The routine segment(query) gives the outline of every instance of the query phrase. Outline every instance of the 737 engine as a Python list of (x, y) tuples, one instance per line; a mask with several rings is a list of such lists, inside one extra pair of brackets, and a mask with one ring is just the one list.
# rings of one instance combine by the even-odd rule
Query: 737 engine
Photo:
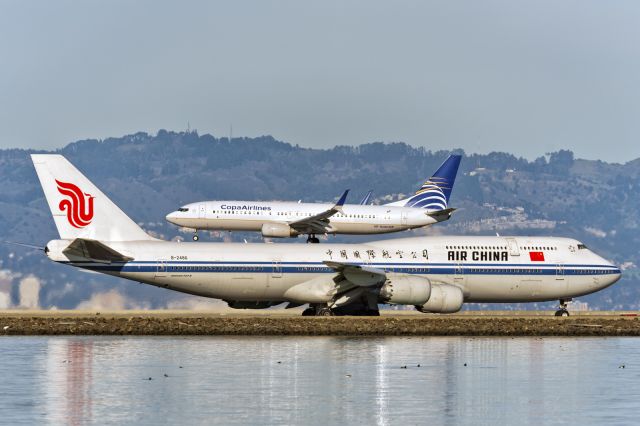
[(266, 223), (262, 225), (261, 231), (263, 237), (270, 237), (283, 238), (296, 237), (299, 233), (293, 229), (289, 225), (282, 223)]

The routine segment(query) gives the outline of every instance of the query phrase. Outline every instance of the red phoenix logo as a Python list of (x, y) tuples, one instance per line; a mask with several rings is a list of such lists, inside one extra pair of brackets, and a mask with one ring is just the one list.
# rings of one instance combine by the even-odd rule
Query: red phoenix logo
[(85, 193), (77, 186), (71, 183), (62, 182), (56, 179), (57, 186), (58, 191), (64, 196), (69, 197), (58, 204), (61, 211), (66, 212), (68, 221), (74, 228), (82, 228), (88, 226), (91, 222), (94, 215), (94, 197), (89, 194)]

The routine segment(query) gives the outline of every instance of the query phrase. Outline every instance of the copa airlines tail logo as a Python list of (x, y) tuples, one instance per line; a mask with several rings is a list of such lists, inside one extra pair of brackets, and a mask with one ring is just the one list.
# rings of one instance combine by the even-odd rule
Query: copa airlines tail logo
[(423, 208), (431, 210), (443, 210), (447, 208), (447, 199), (442, 189), (446, 184), (446, 179), (433, 177), (431, 179), (425, 182), (415, 195), (410, 198), (405, 205), (407, 207), (412, 207)]
[(56, 179), (57, 187), (59, 193), (66, 197), (59, 204), (60, 210), (66, 213), (69, 224), (76, 228), (82, 228), (88, 226), (92, 221), (94, 214), (94, 197), (89, 194), (85, 193), (77, 186), (71, 183), (63, 182)]

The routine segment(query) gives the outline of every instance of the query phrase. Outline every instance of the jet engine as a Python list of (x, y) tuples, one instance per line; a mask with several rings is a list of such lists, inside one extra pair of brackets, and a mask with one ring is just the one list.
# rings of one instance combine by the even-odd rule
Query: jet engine
[(380, 290), (379, 299), (381, 303), (412, 305), (423, 305), (430, 299), (431, 289), (431, 283), (427, 278), (410, 275), (396, 274), (387, 274), (387, 280)]
[(263, 237), (270, 237), (285, 238), (294, 237), (298, 235), (297, 231), (293, 230), (289, 225), (282, 223), (266, 223), (262, 225), (261, 230)]
[(427, 302), (421, 305), (417, 305), (415, 306), (418, 311), (425, 313), (453, 313), (457, 312), (461, 309), (464, 299), (462, 290), (457, 286), (442, 284), (435, 284), (431, 286), (431, 295)]

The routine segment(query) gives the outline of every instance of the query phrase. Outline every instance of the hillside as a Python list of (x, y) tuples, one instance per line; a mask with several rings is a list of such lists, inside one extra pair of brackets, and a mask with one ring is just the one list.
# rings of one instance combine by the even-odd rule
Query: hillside
[[(448, 154), (396, 143), (373, 143), (352, 147), (339, 146), (328, 150), (302, 148), (281, 142), (270, 137), (226, 139), (189, 132), (178, 133), (161, 131), (156, 136), (142, 133), (116, 138), (78, 141), (59, 150), (148, 231), (167, 239), (189, 237), (164, 221), (164, 216), (184, 203), (207, 199), (231, 199), (327, 201), (335, 199), (345, 188), (352, 188), (351, 202), (358, 200), (372, 188), (377, 202), (387, 201), (414, 191), (438, 166)], [(624, 278), (610, 289), (579, 299), (598, 309), (640, 309), (640, 279), (636, 265), (640, 264), (637, 247), (640, 240), (640, 199), (638, 195), (640, 160), (629, 161), (624, 165), (576, 159), (570, 151), (561, 151), (530, 161), (504, 153), (464, 155), (451, 203), (460, 209), (451, 221), (413, 234), (538, 234), (576, 237), (625, 268)], [(67, 308), (84, 307), (191, 307), (208, 301), (117, 279), (79, 271), (49, 262), (40, 252), (0, 244), (0, 308), (10, 306), (31, 306)], [(43, 245), (57, 235), (28, 154), (33, 150), (0, 150), (0, 240), (18, 241)], [(259, 240), (256, 234), (211, 233), (202, 235), (204, 240)], [(336, 237), (342, 241), (363, 241), (372, 237)], [(542, 304), (513, 306), (519, 308), (550, 306)], [(304, 243), (302, 238), (285, 243)]]

